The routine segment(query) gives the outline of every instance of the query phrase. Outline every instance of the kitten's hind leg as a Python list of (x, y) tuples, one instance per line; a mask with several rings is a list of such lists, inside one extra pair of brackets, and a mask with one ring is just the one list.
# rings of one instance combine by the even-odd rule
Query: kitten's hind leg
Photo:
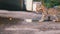
[(53, 15), (55, 19), (56, 20), (52, 20), (55, 22), (58, 21), (58, 17), (55, 15)]

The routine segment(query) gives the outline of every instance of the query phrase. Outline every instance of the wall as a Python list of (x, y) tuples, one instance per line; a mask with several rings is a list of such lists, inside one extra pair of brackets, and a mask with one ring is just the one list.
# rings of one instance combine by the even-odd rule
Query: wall
[(32, 11), (33, 7), (33, 0), (25, 0), (26, 8), (26, 10), (31, 11)]

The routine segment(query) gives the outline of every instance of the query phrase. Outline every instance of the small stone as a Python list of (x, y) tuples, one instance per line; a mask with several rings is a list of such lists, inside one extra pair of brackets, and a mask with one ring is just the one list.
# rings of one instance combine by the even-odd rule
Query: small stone
[(24, 21), (28, 22), (32, 22), (32, 19), (25, 19)]

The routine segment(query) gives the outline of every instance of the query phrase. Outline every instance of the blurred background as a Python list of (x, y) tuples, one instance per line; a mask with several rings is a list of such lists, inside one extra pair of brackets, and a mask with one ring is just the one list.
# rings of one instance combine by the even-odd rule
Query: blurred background
[(48, 8), (55, 7), (60, 7), (60, 0), (28, 0), (30, 1), (26, 0), (0, 0), (0, 8), (1, 10), (5, 10), (18, 11), (25, 11), (23, 10), (27, 11), (26, 10), (30, 11), (34, 11), (36, 7), (36, 5), (38, 2), (41, 6), (42, 4)]

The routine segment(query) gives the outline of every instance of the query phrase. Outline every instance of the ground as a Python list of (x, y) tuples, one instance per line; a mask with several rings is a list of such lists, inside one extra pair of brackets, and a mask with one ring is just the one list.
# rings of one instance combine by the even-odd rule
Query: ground
[[(28, 12), (0, 12), (0, 34), (60, 34), (60, 22), (54, 22), (50, 21), (40, 22), (36, 21), (30, 22), (25, 22), (24, 19), (28, 19), (39, 20), (41, 16), (42, 15), (34, 13)], [(14, 18), (11, 20), (9, 20), (10, 17)]]

